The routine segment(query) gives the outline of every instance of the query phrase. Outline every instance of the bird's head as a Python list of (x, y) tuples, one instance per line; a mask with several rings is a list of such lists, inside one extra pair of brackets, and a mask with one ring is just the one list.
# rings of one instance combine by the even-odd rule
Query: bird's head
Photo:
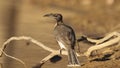
[(56, 13), (52, 13), (48, 14), (45, 14), (44, 17), (51, 17), (55, 19), (56, 19), (57, 22), (62, 22), (62, 14)]

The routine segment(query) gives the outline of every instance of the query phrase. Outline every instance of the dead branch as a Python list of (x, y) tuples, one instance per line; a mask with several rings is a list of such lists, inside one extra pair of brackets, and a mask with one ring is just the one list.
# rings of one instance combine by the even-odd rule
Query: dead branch
[[(17, 61), (18, 61), (24, 65), (24, 68), (27, 68), (26, 64), (24, 64), (26, 63), (21, 60), (15, 57), (11, 56), (7, 54), (1, 49), (0, 48), (0, 52), (2, 52), (5, 56), (13, 59)], [(1, 66), (1, 68), (2, 68), (2, 67)]]
[(120, 41), (120, 37), (118, 37), (116, 38), (102, 44), (97, 45), (93, 46), (90, 47), (85, 54), (86, 56), (90, 56), (91, 52), (97, 50), (101, 49), (105, 47), (107, 47), (114, 44), (119, 42)]
[(97, 44), (95, 45), (102, 43), (107, 40), (114, 36), (118, 36), (116, 37), (120, 36), (120, 33), (116, 32), (113, 32), (108, 34), (103, 38), (98, 40), (89, 38), (86, 39), (90, 42), (95, 43)]
[[(7, 44), (14, 40), (27, 40), (33, 43), (47, 51), (57, 54), (60, 54), (59, 50), (57, 50), (50, 48), (46, 46), (40, 42), (30, 37), (25, 36), (22, 36), (18, 37), (12, 37), (5, 42), (3, 44), (1, 49), (4, 50)], [(67, 52), (65, 51), (62, 52), (63, 55), (67, 55)], [(0, 52), (0, 55), (2, 55), (2, 52)], [(80, 55), (78, 54), (77, 54), (78, 56)]]
[[(46, 46), (40, 42), (39, 42), (36, 40), (30, 37), (22, 36), (18, 37), (12, 37), (5, 42), (3, 44), (1, 48), (0, 55), (1, 57), (3, 53), (4, 54), (8, 57), (12, 58), (22, 63), (23, 65), (24, 63), (24, 62), (12, 56), (8, 55), (3, 51), (8, 43), (9, 43), (14, 40), (28, 40), (33, 43), (47, 51), (51, 52), (51, 54), (50, 54), (42, 60), (40, 62), (42, 65), (44, 63), (51, 58), (56, 55), (60, 55), (60, 51), (59, 50), (55, 50)], [(67, 55), (67, 51), (62, 51), (62, 55)], [(80, 56), (78, 53), (77, 56)]]
[[(117, 32), (113, 32), (107, 35), (102, 39), (98, 40), (87, 38), (88, 41), (97, 43), (97, 44), (97, 45), (91, 46), (90, 49), (89, 47), (87, 51), (82, 54), (78, 54), (77, 52), (77, 55), (78, 57), (83, 56), (87, 56), (88, 58), (91, 54), (92, 51), (93, 53), (93, 51), (101, 49), (112, 45), (119, 42), (120, 40), (120, 34)], [(22, 36), (18, 37), (12, 37), (5, 42), (4, 43), (2, 46), (0, 53), (1, 56), (4, 52), (3, 50), (4, 50), (6, 45), (12, 41), (15, 40), (27, 40), (33, 43), (47, 51), (52, 52), (50, 54), (40, 61), (40, 64), (42, 64), (49, 60), (51, 58), (56, 55), (60, 55), (60, 51), (58, 50), (56, 50), (46, 46), (40, 42), (30, 37)], [(67, 51), (63, 51), (62, 54), (63, 55), (67, 55)], [(117, 37), (114, 38), (109, 40), (108, 39), (114, 36), (115, 36)], [(107, 40), (109, 41), (103, 42), (106, 40)], [(18, 60), (17, 60), (17, 61), (21, 62)], [(99, 44), (98, 46), (98, 44), (98, 42)]]
[[(91, 55), (91, 52), (95, 51), (95, 50), (98, 50), (108, 46), (107, 47), (112, 45), (116, 43), (119, 43), (120, 40), (120, 33), (117, 32), (113, 32), (107, 35), (103, 39), (100, 39), (100, 40), (94, 40), (94, 39), (87, 38), (88, 41), (90, 41), (90, 42), (95, 42), (96, 44), (95, 46), (91, 46), (90, 48), (88, 48), (87, 52), (84, 53), (85, 56), (90, 56)], [(111, 37), (116, 36), (115, 38), (112, 39), (110, 39)], [(109, 38), (110, 40), (108, 40)], [(106, 40), (108, 40), (107, 42)], [(104, 42), (105, 40), (106, 42)], [(100, 43), (102, 43), (100, 44)], [(103, 42), (104, 42), (104, 43)], [(99, 45), (98, 45), (99, 44)]]
[[(30, 37), (21, 36), (19, 37), (12, 37), (5, 42), (3, 44), (1, 48), (3, 50), (4, 50), (6, 45), (12, 41), (15, 40), (28, 40), (36, 44), (36, 45), (41, 47), (46, 50), (50, 52), (53, 52), (55, 50), (50, 48), (46, 46), (45, 46), (41, 43), (36, 40), (35, 40)], [(0, 57), (2, 54), (2, 52), (0, 52)]]

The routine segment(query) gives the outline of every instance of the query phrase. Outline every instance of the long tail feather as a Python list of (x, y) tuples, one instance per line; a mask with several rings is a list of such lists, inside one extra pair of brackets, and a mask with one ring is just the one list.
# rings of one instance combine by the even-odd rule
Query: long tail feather
[(76, 54), (74, 50), (73, 49), (69, 49), (68, 52), (68, 65), (69, 67), (73, 67), (80, 66), (80, 64)]

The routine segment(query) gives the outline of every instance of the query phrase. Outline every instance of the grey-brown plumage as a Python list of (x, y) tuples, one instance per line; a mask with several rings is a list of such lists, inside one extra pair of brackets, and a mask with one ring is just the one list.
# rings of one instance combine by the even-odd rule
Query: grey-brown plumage
[(80, 66), (80, 64), (74, 49), (76, 41), (76, 39), (74, 31), (71, 27), (63, 23), (62, 16), (63, 15), (56, 13), (57, 14), (50, 13), (52, 14), (47, 14), (43, 16), (50, 17), (52, 17), (56, 19), (57, 23), (54, 29), (54, 34), (57, 41), (60, 46), (60, 51), (64, 50), (63, 49), (68, 51), (68, 66), (75, 67), (76, 66)]

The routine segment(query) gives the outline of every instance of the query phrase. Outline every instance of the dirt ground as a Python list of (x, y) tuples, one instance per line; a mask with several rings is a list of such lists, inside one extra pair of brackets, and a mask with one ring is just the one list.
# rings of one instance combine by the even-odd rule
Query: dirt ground
[[(55, 21), (54, 19), (46, 18), (43, 17), (44, 14), (51, 13), (61, 13), (64, 17), (64, 22), (69, 25), (72, 26), (75, 31), (76, 35), (77, 39), (78, 38), (82, 35), (86, 35), (87, 37), (94, 38), (102, 37), (106, 34), (113, 31), (119, 31), (120, 25), (119, 26), (120, 18), (120, 14), (119, 16), (120, 10), (120, 1), (116, 0), (115, 4), (108, 6), (104, 4), (103, 0), (99, 1), (95, 1), (91, 6), (83, 6), (78, 3), (72, 5), (70, 2), (67, 6), (67, 0), (66, 0), (62, 2), (57, 2), (57, 0), (52, 1), (54, 2), (43, 0), (45, 1), (39, 0), (25, 0), (25, 3), (24, 0), (21, 4), (17, 5), (20, 7), (17, 7), (17, 13), (15, 21), (16, 22), (14, 27), (15, 29), (15, 35), (13, 36), (29, 36), (36, 40), (40, 41), (41, 42), (47, 46), (55, 49), (59, 49), (59, 47), (53, 35), (53, 32)], [(41, 60), (49, 54), (50, 53), (37, 46), (29, 41), (23, 40), (20, 41), (13, 41), (9, 44), (8, 45), (5, 50), (7, 53), (8, 54), (18, 58), (24, 61), (26, 64), (28, 68), (40, 68), (39, 65), (40, 60)], [(80, 62), (82, 66), (79, 68), (120, 68), (120, 59), (118, 60), (97, 60), (89, 62), (87, 58), (85, 57), (79, 57)], [(41, 68), (67, 68), (67, 56), (61, 56), (58, 61), (51, 62), (52, 60), (51, 61), (47, 61)], [(4, 56), (4, 62), (0, 64), (2, 64), (2, 68), (23, 68), (23, 65), (17, 61)], [(92, 44), (84, 42), (80, 42), (81, 50), (82, 52), (86, 51), (88, 47), (89, 47), (95, 44)], [(119, 51), (118, 54), (119, 55), (120, 55)], [(29, 43), (29, 45), (26, 44)]]

